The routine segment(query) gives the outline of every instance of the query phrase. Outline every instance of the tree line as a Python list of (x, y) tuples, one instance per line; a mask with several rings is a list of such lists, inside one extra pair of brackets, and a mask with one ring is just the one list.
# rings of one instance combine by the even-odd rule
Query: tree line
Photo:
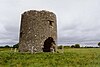
[(12, 46), (7, 45), (3, 46), (0, 46), (0, 48), (18, 48), (19, 47), (19, 43), (16, 44)]
[(98, 44), (99, 47), (95, 47), (91, 46), (80, 47), (80, 44), (77, 44), (69, 46), (64, 46), (62, 45), (58, 46), (58, 49), (62, 49), (62, 47), (65, 48), (99, 48), (100, 46), (100, 41)]
[[(62, 47), (67, 48), (84, 48), (79, 46), (81, 45), (79, 44), (74, 44), (76, 45), (66, 46), (61, 46), (63, 45), (58, 46), (58, 49), (61, 49)], [(18, 48), (19, 47), (19, 43), (16, 44), (12, 46), (7, 45), (3, 46), (0, 46), (0, 48)], [(98, 44), (99, 47), (87, 46), (83, 47), (86, 48), (99, 48), (100, 46), (100, 41)]]

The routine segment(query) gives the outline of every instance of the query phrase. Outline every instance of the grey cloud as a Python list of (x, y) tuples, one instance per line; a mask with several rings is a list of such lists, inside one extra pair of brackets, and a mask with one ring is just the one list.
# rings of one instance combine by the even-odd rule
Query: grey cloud
[(38, 0), (34, 1), (35, 0), (0, 0), (0, 31), (0, 44), (13, 44), (17, 42), (18, 42), (19, 34), (20, 25), (21, 15), (23, 12), (31, 9), (35, 9), (39, 10), (43, 9), (53, 11), (57, 16), (58, 35), (58, 43), (64, 43), (64, 44), (68, 43), (68, 41), (88, 41), (96, 40), (97, 42), (100, 41), (100, 37), (99, 39), (100, 33), (99, 27), (100, 25), (100, 0), (41, 0), (43, 1)]

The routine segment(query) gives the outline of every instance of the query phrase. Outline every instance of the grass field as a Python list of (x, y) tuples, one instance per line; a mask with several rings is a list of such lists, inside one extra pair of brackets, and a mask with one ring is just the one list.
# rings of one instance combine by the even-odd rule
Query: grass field
[(32, 54), (28, 53), (22, 53), (14, 52), (12, 51), (11, 53), (10, 49), (0, 48), (0, 67), (100, 67), (100, 48), (71, 48), (65, 49), (63, 53), (61, 52), (63, 51), (59, 50), (59, 53), (36, 53)]

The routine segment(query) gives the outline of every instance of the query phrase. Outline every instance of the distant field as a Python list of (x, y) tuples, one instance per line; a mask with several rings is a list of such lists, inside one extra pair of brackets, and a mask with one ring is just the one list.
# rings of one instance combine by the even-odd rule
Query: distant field
[(36, 53), (32, 54), (28, 53), (20, 53), (11, 51), (11, 49), (1, 48), (0, 49), (0, 67), (100, 67), (100, 48), (71, 48), (65, 49), (63, 53), (62, 54), (62, 50), (59, 50), (59, 53)]

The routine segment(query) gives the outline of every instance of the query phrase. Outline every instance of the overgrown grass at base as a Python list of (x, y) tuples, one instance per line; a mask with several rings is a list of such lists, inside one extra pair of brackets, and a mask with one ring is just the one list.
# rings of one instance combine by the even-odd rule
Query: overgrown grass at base
[(67, 50), (66, 48), (62, 54), (62, 50), (59, 50), (59, 53), (33, 53), (35, 54), (26, 53), (10, 52), (9, 49), (7, 53), (7, 51), (0, 51), (0, 67), (100, 67), (100, 49), (98, 48), (68, 48)]

